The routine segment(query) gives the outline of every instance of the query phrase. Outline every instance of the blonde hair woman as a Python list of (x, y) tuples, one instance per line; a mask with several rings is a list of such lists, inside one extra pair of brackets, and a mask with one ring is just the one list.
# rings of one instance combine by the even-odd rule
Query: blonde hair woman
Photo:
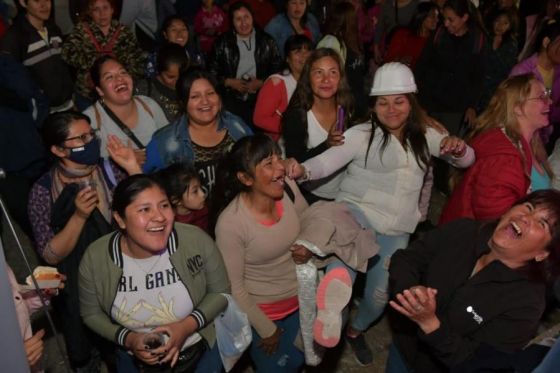
[(452, 194), (442, 214), (440, 223), (445, 223), (461, 217), (467, 217), (479, 220), (488, 220), (498, 218), (513, 205), (515, 201), (526, 195), (529, 191), (549, 188), (552, 174), (543, 146), (537, 131), (550, 123), (548, 117), (551, 102), (550, 93), (532, 73), (509, 78), (500, 84), (485, 111), (477, 118), (475, 126), (468, 138), (475, 151), (477, 161), (465, 173)]

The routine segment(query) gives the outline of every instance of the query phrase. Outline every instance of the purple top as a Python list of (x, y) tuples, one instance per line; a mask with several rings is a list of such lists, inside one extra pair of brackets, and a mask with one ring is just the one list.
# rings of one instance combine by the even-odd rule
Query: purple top
[[(51, 169), (37, 180), (31, 189), (28, 200), (28, 215), (32, 227), (37, 253), (44, 259), (43, 253), (48, 242), (53, 238), (54, 234), (51, 224), (51, 213), (53, 202), (51, 195), (52, 181), (52, 174), (53, 170)], [(115, 176), (117, 182), (121, 181), (128, 175), (114, 163), (110, 162), (112, 170)], [(101, 168), (100, 175), (105, 178), (107, 177)], [(108, 186), (112, 185), (111, 181), (106, 180)]]

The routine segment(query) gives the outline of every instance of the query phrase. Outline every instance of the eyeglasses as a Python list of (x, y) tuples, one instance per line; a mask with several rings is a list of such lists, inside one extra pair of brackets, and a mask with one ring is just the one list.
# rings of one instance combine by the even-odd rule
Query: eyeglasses
[(527, 98), (527, 101), (532, 100), (540, 100), (545, 103), (548, 103), (551, 98), (551, 89), (545, 89), (545, 90), (540, 96), (536, 97), (531, 97)]
[(67, 138), (62, 142), (66, 142), (79, 139), (84, 144), (86, 144), (90, 142), (95, 138), (97, 137), (96, 131), (94, 130), (91, 131), (78, 136)]

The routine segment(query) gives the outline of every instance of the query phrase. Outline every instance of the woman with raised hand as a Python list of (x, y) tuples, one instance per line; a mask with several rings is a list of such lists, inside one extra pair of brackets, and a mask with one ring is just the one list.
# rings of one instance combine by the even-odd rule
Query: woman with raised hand
[(474, 152), (461, 139), (441, 133), (427, 125), (428, 121), (414, 94), (417, 89), (412, 71), (405, 65), (396, 62), (383, 65), (376, 72), (370, 95), (374, 97), (371, 123), (364, 123), (352, 127), (344, 133), (344, 144), (331, 148), (299, 165), (292, 161), (288, 167), (288, 175), (304, 181), (324, 178), (346, 166), (336, 200), (347, 202), (355, 217), (363, 226), (374, 230), (380, 249), (378, 256), (372, 259), (371, 266), (367, 271), (364, 295), (357, 312), (347, 328), (346, 338), (352, 347), (360, 364), (367, 365), (372, 363), (373, 357), (363, 335), (372, 322), (381, 316), (387, 302), (387, 264), (391, 256), (396, 250), (407, 246), (410, 235), (415, 229), (420, 219), (419, 202), (421, 190), (431, 157), (440, 157), (457, 167), (468, 167), (474, 162)]
[(142, 172), (131, 149), (124, 146), (116, 137), (110, 136), (108, 143), (108, 152), (120, 167), (112, 162), (100, 159), (100, 143), (96, 133), (90, 125), (88, 117), (78, 112), (59, 112), (48, 117), (42, 128), (44, 143), (56, 160), (51, 169), (35, 183), (29, 195), (28, 212), (38, 253), (49, 264), (56, 265), (60, 272), (67, 276), (66, 285), (55, 303), (58, 315), (63, 319), (62, 330), (65, 340), (70, 361), (74, 369), (98, 366), (100, 350), (79, 316), (78, 297), (78, 266), (87, 246), (96, 239), (111, 231), (111, 218), (110, 207), (112, 199), (112, 191), (118, 180), (125, 178), (121, 168), (132, 174)]
[[(293, 181), (285, 179), (285, 171), (278, 145), (266, 135), (255, 135), (238, 141), (220, 166), (216, 188), (211, 205), (213, 210), (211, 221), (217, 221), (215, 228), (216, 243), (223, 256), (226, 268), (232, 287), (232, 294), (242, 311), (247, 314), (253, 336), (250, 354), (258, 372), (297, 372), (304, 364), (304, 354), (294, 344), (299, 331), (298, 282), (296, 276), (296, 264), (306, 263), (313, 255), (301, 245), (298, 249), (292, 246), (300, 232), (299, 214), (308, 206)], [(289, 188), (292, 194), (285, 192)]]

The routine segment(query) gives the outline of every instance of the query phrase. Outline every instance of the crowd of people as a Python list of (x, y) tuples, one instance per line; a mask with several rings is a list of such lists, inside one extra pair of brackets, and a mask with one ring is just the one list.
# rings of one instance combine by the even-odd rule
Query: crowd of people
[[(116, 372), (222, 372), (245, 352), (257, 372), (296, 372), (319, 364), (328, 349), (347, 342), (358, 364), (369, 367), (376, 361), (364, 333), (387, 313), (392, 337), (386, 372), (558, 371), (560, 366), (555, 352), (560, 345), (530, 351), (545, 310), (557, 308), (560, 301), (550, 294), (560, 272), (560, 3), (556, 0), (370, 0), (231, 0), (227, 1), (47, 0), (0, 1), (0, 166), (7, 176), (0, 183), (0, 192), (17, 224), (30, 237), (40, 262), (57, 268), (63, 284), (45, 292), (60, 323), (71, 368), (77, 372), (99, 372), (103, 363)], [(9, 272), (30, 370), (41, 371), (44, 330), (32, 332), (28, 314), (38, 307), (35, 290), (22, 290)], [(432, 191), (446, 201), (441, 215), (431, 207)], [(363, 277), (364, 287), (354, 286)]]

